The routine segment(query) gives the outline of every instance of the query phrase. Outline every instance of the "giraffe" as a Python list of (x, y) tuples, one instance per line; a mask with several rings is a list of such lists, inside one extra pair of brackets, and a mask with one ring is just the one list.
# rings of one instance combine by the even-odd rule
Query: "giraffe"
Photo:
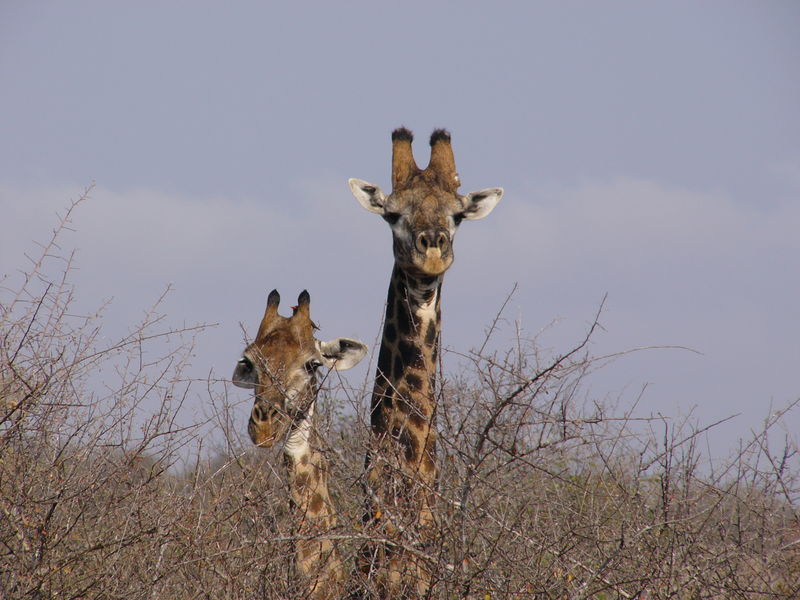
[(253, 443), (265, 449), (284, 439), (284, 461), (288, 474), (295, 541), (295, 574), (300, 582), (302, 597), (316, 600), (340, 598), (343, 593), (344, 577), (341, 561), (331, 540), (323, 536), (336, 525), (336, 515), (328, 489), (328, 464), (320, 448), (320, 440), (313, 419), (317, 390), (316, 370), (322, 366), (338, 370), (350, 369), (366, 355), (367, 347), (359, 341), (342, 337), (322, 343), (313, 337), (315, 327), (310, 317), (310, 297), (307, 291), (301, 292), (291, 318), (278, 315), (280, 296), (275, 289), (268, 296), (267, 306), (255, 339), (244, 351), (234, 370), (232, 381), (237, 386), (255, 390), (255, 399), (248, 424), (248, 433)]
[(430, 137), (431, 157), (425, 170), (418, 169), (412, 154), (413, 133), (402, 127), (392, 132), (392, 191), (387, 197), (377, 185), (351, 178), (348, 185), (363, 208), (382, 216), (392, 230), (394, 263), (390, 281), (379, 358), (371, 402), (371, 443), (366, 459), (367, 512), (364, 524), (377, 534), (397, 543), (367, 545), (361, 559), (361, 570), (375, 580), (380, 597), (423, 596), (429, 592), (430, 575), (420, 552), (433, 540), (434, 521), (432, 506), (436, 479), (435, 382), (441, 318), (440, 304), (443, 276), (453, 261), (453, 238), (461, 221), (481, 219), (490, 213), (503, 196), (502, 188), (490, 188), (464, 195), (456, 193), (460, 185), (448, 131), (438, 128)]

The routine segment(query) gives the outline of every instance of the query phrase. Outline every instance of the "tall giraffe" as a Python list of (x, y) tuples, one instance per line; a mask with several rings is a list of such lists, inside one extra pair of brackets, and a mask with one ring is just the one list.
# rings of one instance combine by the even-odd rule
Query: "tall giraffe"
[(312, 418), (318, 389), (316, 370), (323, 365), (337, 370), (350, 369), (366, 355), (367, 347), (361, 342), (346, 338), (339, 338), (326, 342), (317, 341), (313, 335), (315, 327), (310, 317), (310, 297), (307, 291), (301, 292), (291, 318), (278, 315), (279, 293), (274, 289), (269, 295), (266, 309), (255, 339), (245, 350), (235, 369), (232, 380), (235, 385), (255, 390), (255, 399), (248, 424), (248, 434), (255, 445), (269, 447), (284, 439), (284, 460), (288, 473), (295, 541), (295, 569), (303, 598), (333, 600), (341, 597), (344, 587), (344, 575), (341, 562), (333, 542), (324, 534), (336, 525), (336, 515), (328, 489), (328, 464), (320, 449), (320, 439)]
[(381, 597), (422, 596), (429, 591), (430, 575), (422, 556), (433, 537), (434, 521), (432, 506), (436, 478), (435, 381), (440, 331), (440, 304), (443, 275), (453, 262), (453, 238), (461, 221), (480, 219), (489, 214), (503, 196), (502, 188), (491, 188), (463, 195), (457, 193), (460, 182), (456, 169), (449, 132), (437, 129), (430, 137), (431, 153), (429, 164), (424, 170), (418, 169), (412, 154), (413, 133), (403, 127), (392, 132), (392, 192), (387, 197), (378, 186), (356, 179), (349, 179), (350, 189), (363, 207), (382, 216), (392, 229), (394, 262), (389, 289), (376, 377), (371, 402), (371, 443), (366, 460), (367, 513), (365, 520), (371, 531), (397, 543), (368, 545), (360, 569), (374, 578)]

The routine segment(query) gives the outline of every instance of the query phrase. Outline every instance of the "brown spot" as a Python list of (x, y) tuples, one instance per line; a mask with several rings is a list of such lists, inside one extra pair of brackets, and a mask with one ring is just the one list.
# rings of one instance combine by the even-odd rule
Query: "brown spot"
[(394, 324), (390, 322), (387, 322), (384, 329), (384, 339), (389, 342), (394, 343), (397, 338), (397, 330)]
[(299, 488), (304, 488), (308, 485), (309, 479), (309, 473), (307, 472), (296, 473), (295, 480), (295, 485)]
[(422, 381), (420, 377), (415, 374), (411, 373), (406, 373), (405, 378), (407, 384), (410, 390), (414, 391), (418, 391), (422, 385)]
[(422, 354), (420, 349), (413, 344), (405, 340), (401, 340), (398, 344), (398, 348), (403, 364), (407, 366), (422, 366)]
[(420, 429), (424, 429), (428, 424), (427, 419), (421, 414), (416, 411), (409, 416), (409, 421), (415, 428)]
[(415, 461), (418, 453), (418, 442), (410, 433), (406, 428), (400, 432), (399, 441), (405, 450), (405, 457), (408, 462), (412, 462)]
[(395, 306), (394, 302), (389, 302), (387, 306), (385, 318), (385, 322), (394, 322), (396, 319), (395, 310)]
[(391, 359), (392, 361), (391, 351), (388, 347), (382, 346), (379, 353), (378, 364), (378, 375), (382, 375), (387, 378), (391, 376), (392, 373), (391, 368)]
[(433, 346), (436, 341), (437, 335), (437, 328), (434, 322), (430, 321), (428, 324), (425, 336), (425, 343), (428, 347)]
[(386, 320), (388, 322), (394, 320), (395, 316), (396, 295), (394, 287), (394, 282), (390, 282), (387, 299)]
[(407, 309), (406, 305), (403, 303), (397, 303), (396, 308), (396, 318), (395, 320), (401, 334), (406, 336), (410, 334), (412, 330), (412, 325), (413, 325), (411, 316)]
[(308, 465), (309, 461), (309, 456), (307, 452), (305, 455), (304, 453), (300, 460), (300, 464), (304, 466)]
[(400, 412), (407, 415), (414, 412), (414, 408), (404, 397), (399, 397), (397, 403), (397, 407)]
[(375, 433), (380, 433), (385, 431), (386, 425), (385, 418), (388, 411), (391, 406), (391, 398), (383, 395), (385, 390), (376, 390), (376, 392), (373, 396), (371, 404), (371, 411), (370, 415), (371, 427)]
[(316, 492), (313, 496), (309, 506), (310, 513), (316, 514), (320, 512), (323, 508), (324, 502), (322, 495)]
[(401, 355), (397, 354), (394, 359), (392, 375), (393, 380), (396, 381), (402, 376), (405, 366), (402, 359)]

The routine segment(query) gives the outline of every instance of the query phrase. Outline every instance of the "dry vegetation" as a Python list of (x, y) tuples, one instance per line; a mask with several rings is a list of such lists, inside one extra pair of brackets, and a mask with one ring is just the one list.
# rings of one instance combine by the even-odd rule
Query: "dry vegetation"
[[(297, 598), (291, 579), (291, 538), (284, 473), (274, 453), (252, 450), (240, 442), (247, 410), (232, 413), (223, 382), (189, 383), (184, 372), (198, 329), (168, 330), (156, 307), (120, 341), (104, 346), (101, 315), (72, 315), (71, 257), (62, 255), (55, 241), (70, 219), (68, 214), (18, 287), (3, 289), (0, 310), (0, 598), (225, 598), (260, 599)], [(777, 414), (723, 466), (708, 467), (700, 448), (703, 431), (667, 420), (636, 421), (614, 407), (586, 400), (585, 377), (602, 363), (587, 351), (586, 340), (562, 355), (547, 354), (523, 339), (505, 354), (473, 353), (462, 377), (443, 380), (439, 394), (440, 464), (438, 520), (441, 532), (436, 546), (418, 550), (432, 562), (435, 598), (800, 598), (800, 472), (795, 441), (773, 448)], [(365, 405), (366, 391), (353, 391), (330, 379), (320, 400), (323, 432), (333, 469), (332, 490), (341, 514), (336, 532), (345, 556), (353, 557), (362, 542), (360, 484), (367, 427), (363, 415), (343, 416), (342, 405)], [(179, 427), (179, 415), (188, 399), (213, 407), (211, 423)], [(210, 426), (228, 448), (209, 457), (195, 442)]]

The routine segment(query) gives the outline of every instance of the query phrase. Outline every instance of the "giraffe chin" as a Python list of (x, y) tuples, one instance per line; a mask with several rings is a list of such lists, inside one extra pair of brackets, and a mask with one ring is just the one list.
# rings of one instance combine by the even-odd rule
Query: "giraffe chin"
[(256, 447), (267, 449), (273, 447), (277, 438), (273, 437), (260, 436), (256, 435), (257, 436), (251, 436), (251, 440)]
[(284, 423), (280, 421), (276, 423), (266, 423), (256, 424), (251, 420), (248, 424), (248, 433), (253, 444), (261, 448), (270, 448), (274, 446), (277, 441), (284, 438), (289, 427), (288, 421)]

